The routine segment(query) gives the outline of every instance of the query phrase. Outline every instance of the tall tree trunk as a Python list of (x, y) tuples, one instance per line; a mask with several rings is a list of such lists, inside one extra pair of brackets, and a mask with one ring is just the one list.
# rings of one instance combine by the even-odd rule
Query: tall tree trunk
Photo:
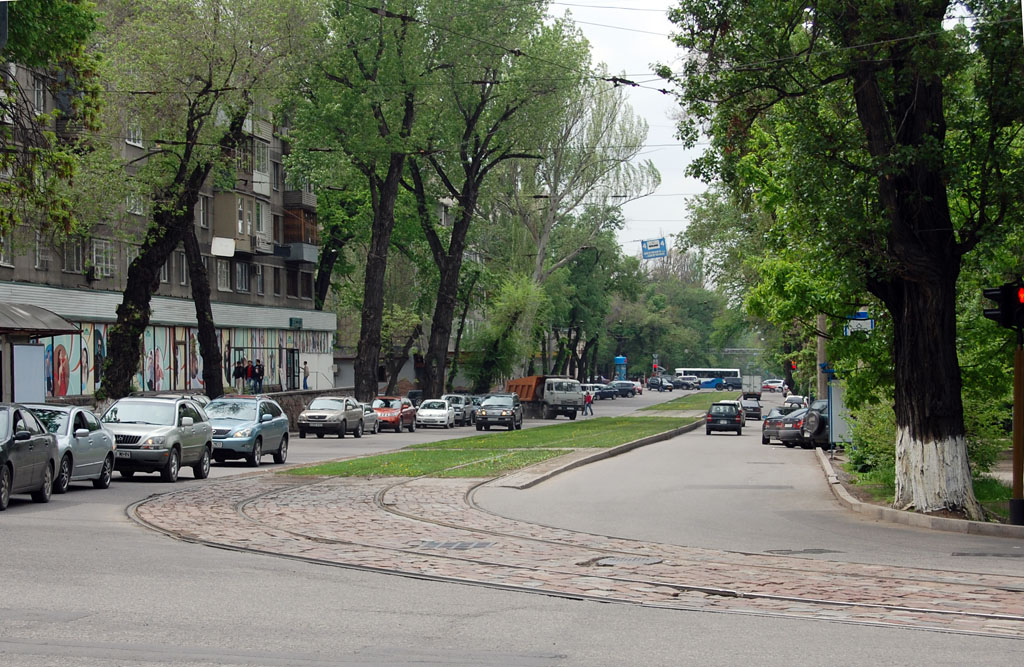
[(387, 175), (382, 181), (371, 172), (368, 176), (375, 201), (370, 245), (365, 269), (363, 302), (360, 333), (354, 365), (355, 394), (359, 401), (369, 402), (377, 395), (378, 389), (377, 377), (381, 346), (381, 332), (384, 303), (383, 287), (387, 265), (387, 256), (394, 224), (394, 212), (405, 155), (392, 154)]
[(192, 293), (198, 325), (198, 343), (203, 362), (203, 381), (206, 395), (212, 399), (223, 395), (223, 360), (217, 338), (211, 303), (209, 278), (203, 263), (194, 225), (184, 234), (183, 243), (188, 265)]
[[(888, 104), (873, 63), (863, 62), (854, 73), (853, 91), (857, 112), (871, 155), (888, 162), (899, 161), (899, 170), (881, 170), (877, 181), (879, 196), (890, 224), (886, 243), (891, 268), (881, 277), (868, 279), (868, 289), (885, 303), (894, 322), (893, 351), (897, 437), (895, 506), (923, 511), (951, 510), (979, 520), (984, 514), (974, 495), (967, 454), (959, 368), (956, 350), (956, 285), (964, 249), (958, 244), (949, 208), (943, 155), (932, 147), (944, 145), (945, 130), (942, 81), (935, 73), (923, 73), (916, 59), (895, 57), (894, 84), (896, 90)], [(926, 10), (937, 24), (944, 17), (945, 4), (933, 3)]]
[(446, 384), (446, 391), (452, 394), (455, 379), (459, 370), (459, 357), (461, 349), (461, 343), (471, 302), (472, 293), (480, 274), (476, 271), (464, 291), (465, 296), (456, 336), (451, 367), (448, 374), (448, 378)]
[(317, 272), (314, 283), (314, 309), (319, 311), (323, 310), (332, 282), (334, 267), (341, 252), (349, 241), (353, 238), (353, 234), (346, 234), (342, 235), (331, 235), (322, 240)]

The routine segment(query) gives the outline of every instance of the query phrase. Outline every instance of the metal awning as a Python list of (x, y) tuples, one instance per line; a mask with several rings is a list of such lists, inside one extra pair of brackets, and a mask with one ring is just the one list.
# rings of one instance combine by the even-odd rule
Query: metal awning
[(0, 302), (0, 334), (18, 334), (28, 336), (38, 336), (81, 333), (80, 328), (69, 322), (62, 317), (48, 310), (38, 306), (28, 304)]

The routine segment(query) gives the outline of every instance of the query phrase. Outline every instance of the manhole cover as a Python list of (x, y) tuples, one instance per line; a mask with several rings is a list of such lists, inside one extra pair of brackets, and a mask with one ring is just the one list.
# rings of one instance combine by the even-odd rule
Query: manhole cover
[(424, 541), (419, 544), (419, 548), (428, 549), (465, 550), (486, 548), (492, 546), (494, 542), (447, 541)]
[(653, 565), (661, 562), (664, 559), (652, 557), (609, 557), (596, 560), (596, 565), (601, 566), (630, 565)]

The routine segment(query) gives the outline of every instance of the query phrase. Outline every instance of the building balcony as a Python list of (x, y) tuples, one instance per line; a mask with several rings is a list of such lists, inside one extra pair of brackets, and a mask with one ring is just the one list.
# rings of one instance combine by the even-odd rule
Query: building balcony
[(314, 193), (303, 190), (296, 190), (290, 189), (283, 192), (283, 207), (287, 209), (296, 209), (298, 208), (315, 211), (317, 204), (317, 198)]
[(315, 244), (299, 242), (282, 244), (274, 246), (274, 254), (284, 258), (286, 262), (295, 262), (316, 264), (319, 259), (319, 247)]

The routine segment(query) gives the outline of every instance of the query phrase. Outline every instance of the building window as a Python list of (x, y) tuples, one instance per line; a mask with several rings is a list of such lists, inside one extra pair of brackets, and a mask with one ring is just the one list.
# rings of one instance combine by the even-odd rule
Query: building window
[[(9, 266), (13, 266), (13, 258), (11, 238), (10, 233), (0, 236), (0, 265)], [(37, 245), (37, 253), (38, 251), (39, 235), (37, 231), (36, 235)], [(47, 253), (50, 251), (47, 247)]]
[(236, 165), (238, 171), (247, 172), (252, 172), (253, 160), (253, 150), (251, 141), (239, 145), (236, 149)]
[(281, 269), (278, 267), (274, 267), (273, 272), (273, 291), (274, 295), (279, 296), (281, 295)]
[(43, 78), (39, 76), (33, 76), (33, 92), (34, 108), (37, 113), (46, 113), (45, 87), (45, 83)]
[(250, 292), (250, 279), (249, 264), (242, 262), (236, 262), (236, 275), (235, 290), (238, 292)]
[(281, 164), (277, 162), (273, 162), (271, 167), (272, 169), (272, 187), (274, 191), (278, 191), (280, 189), (281, 179)]
[(130, 193), (126, 199), (126, 208), (129, 213), (137, 215), (144, 215), (144, 203), (142, 197), (135, 193)]
[(240, 236), (245, 234), (245, 200), (241, 197), (237, 197), (237, 234)]
[(137, 120), (130, 120), (127, 125), (125, 143), (142, 148), (143, 143), (141, 127)]
[(254, 138), (254, 162), (253, 171), (268, 175), (270, 173), (269, 160), (269, 143)]
[(111, 277), (115, 275), (116, 269), (116, 249), (114, 243), (110, 241), (101, 239), (94, 239), (92, 247), (92, 263), (97, 277)]
[(312, 299), (313, 295), (313, 274), (309, 272), (300, 272), (300, 280), (301, 298), (306, 299)]
[(287, 296), (297, 298), (298, 296), (298, 271), (293, 269), (289, 269), (286, 276), (287, 284), (286, 286), (287, 290)]
[(266, 225), (264, 219), (265, 215), (269, 212), (269, 207), (259, 201), (254, 201), (255, 230), (257, 234), (264, 234), (266, 230)]
[(219, 291), (231, 291), (231, 287), (230, 262), (225, 259), (217, 259), (217, 287)]
[[(52, 258), (52, 254), (50, 248), (46, 244), (41, 234), (37, 231), (35, 234), (35, 268), (44, 271), (49, 270)], [(5, 236), (5, 242), (8, 240)]]
[(179, 273), (179, 285), (187, 285), (188, 277), (188, 270), (187, 259), (185, 253), (180, 251), (176, 254), (178, 255)]
[(67, 241), (64, 246), (64, 265), (63, 269), (65, 272), (80, 273), (84, 270), (83, 251), (82, 243), (77, 241)]
[(273, 241), (281, 245), (283, 236), (283, 217), (280, 215), (272, 215), (273, 226), (272, 232), (273, 234)]
[(200, 227), (206, 229), (210, 228), (210, 197), (204, 195), (200, 195), (196, 205), (196, 219)]
[(209, 275), (209, 256), (203, 255), (201, 258), (204, 272), (205, 272), (208, 278)]
[(138, 246), (128, 246), (125, 250), (125, 264), (130, 271), (131, 268), (131, 264), (135, 259), (138, 255)]
[(258, 263), (253, 265), (254, 276), (255, 280), (256, 293), (260, 295), (264, 295), (264, 269), (263, 265)]
[(253, 201), (247, 199), (246, 204), (246, 229), (245, 234), (249, 235), (253, 235)]
[(168, 258), (165, 262), (161, 267), (160, 272), (160, 283), (169, 283), (169, 266), (171, 262), (170, 256)]

